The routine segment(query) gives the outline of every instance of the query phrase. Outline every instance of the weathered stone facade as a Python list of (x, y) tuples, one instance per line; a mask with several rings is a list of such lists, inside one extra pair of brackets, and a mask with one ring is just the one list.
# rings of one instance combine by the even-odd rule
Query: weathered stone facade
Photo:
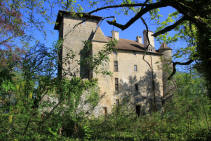
[[(119, 38), (119, 33), (114, 31), (112, 33), (112, 37), (106, 37), (98, 26), (98, 23), (101, 19), (101, 17), (86, 15), (85, 13), (81, 18), (80, 15), (60, 11), (57, 18), (57, 23), (54, 28), (60, 31), (60, 39), (63, 39), (63, 44), (62, 49), (60, 52), (60, 59), (61, 63), (59, 68), (64, 70), (59, 70), (60, 75), (69, 74), (83, 77), (86, 69), (81, 66), (79, 62), (82, 57), (80, 53), (84, 46), (84, 41), (90, 40), (93, 46), (89, 55), (95, 55), (107, 44), (109, 40), (113, 39), (117, 40), (116, 51), (109, 55), (109, 62), (102, 67), (107, 70), (112, 72), (112, 76), (100, 74), (87, 69), (92, 78), (98, 78), (98, 85), (100, 89), (100, 95), (101, 99), (97, 107), (99, 115), (106, 112), (110, 113), (115, 105), (119, 103), (123, 103), (131, 107), (135, 112), (135, 109), (142, 110), (143, 113), (153, 109), (152, 105), (157, 109), (161, 108), (162, 98), (165, 94), (166, 80), (163, 67), (166, 63), (166, 59), (171, 59), (171, 49), (164, 45), (157, 52), (154, 47), (154, 39), (151, 32), (148, 32), (148, 38), (146, 38), (146, 31), (143, 32), (144, 42), (142, 45), (142, 38), (137, 35), (137, 41), (133, 41)], [(75, 55), (74, 59), (66, 59), (69, 50), (72, 50)]]

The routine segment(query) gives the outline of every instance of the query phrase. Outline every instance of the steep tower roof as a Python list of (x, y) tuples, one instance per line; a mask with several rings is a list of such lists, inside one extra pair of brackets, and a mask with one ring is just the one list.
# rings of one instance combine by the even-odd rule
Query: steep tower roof
[(173, 50), (169, 47), (168, 47), (166, 43), (162, 43), (159, 49), (160, 50)]

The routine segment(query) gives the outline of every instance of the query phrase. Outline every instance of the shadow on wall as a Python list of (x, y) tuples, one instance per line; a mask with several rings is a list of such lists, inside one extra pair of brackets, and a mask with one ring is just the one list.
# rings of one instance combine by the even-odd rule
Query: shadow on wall
[(91, 42), (94, 37), (94, 36), (96, 32), (92, 31), (90, 35), (87, 40), (83, 41), (84, 45), (80, 52), (80, 64), (79, 62), (80, 68), (80, 77), (83, 78), (91, 79), (93, 74), (93, 70), (94, 64), (92, 64), (93, 62), (92, 63), (93, 58), (92, 49), (92, 42)]
[(91, 64), (92, 56), (91, 58), (92, 54), (92, 45), (90, 41), (88, 40), (86, 41), (84, 41), (84, 46), (82, 50), (80, 52), (80, 76), (81, 78), (85, 78), (90, 79), (91, 77)]
[[(129, 76), (128, 81), (129, 82), (124, 82), (124, 80), (120, 80), (119, 83), (119, 89), (116, 93), (116, 97), (118, 97), (120, 101), (120, 106), (127, 106), (128, 110), (134, 112), (136, 112), (138, 116), (141, 114), (143, 115), (147, 113), (149, 113), (154, 110), (158, 110), (161, 108), (162, 104), (162, 99), (160, 91), (160, 85), (158, 81), (157, 82), (157, 77), (155, 73), (154, 72), (153, 76), (151, 71), (147, 71), (143, 77), (138, 78), (135, 76)], [(154, 89), (153, 86), (153, 82), (154, 84)]]

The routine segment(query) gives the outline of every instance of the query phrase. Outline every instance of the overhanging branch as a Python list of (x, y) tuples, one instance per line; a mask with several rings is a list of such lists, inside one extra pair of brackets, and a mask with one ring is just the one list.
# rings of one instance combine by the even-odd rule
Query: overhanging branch
[(145, 26), (146, 28), (146, 33), (147, 43), (148, 41), (146, 48), (145, 46), (145, 51), (143, 52), (145, 52), (143, 56), (143, 60), (147, 63), (151, 70), (152, 89), (153, 93), (153, 110), (155, 110), (156, 112), (157, 108), (157, 107), (155, 103), (156, 103), (156, 99), (155, 86), (154, 74), (154, 70), (152, 64), (152, 57), (150, 54), (151, 62), (150, 64), (145, 58), (146, 52), (147, 54), (147, 49), (148, 49), (150, 45), (149, 34), (148, 36), (149, 30), (148, 26), (146, 22), (143, 18), (144, 17), (140, 17), (140, 18)]
[[(121, 29), (122, 30), (126, 29), (127, 28), (140, 18), (141, 16), (154, 9), (168, 6), (168, 3), (162, 2), (156, 2), (158, 3), (146, 4), (141, 4), (138, 6), (146, 6), (143, 8), (133, 17), (124, 25), (117, 23), (114, 21), (108, 21), (107, 20), (108, 24), (113, 25)], [(132, 7), (132, 4), (128, 4), (131, 6), (121, 6), (122, 7)], [(117, 8), (117, 4), (116, 7), (114, 6), (110, 6), (109, 8)], [(94, 12), (92, 11), (90, 12), (89, 13), (89, 14)], [(94, 10), (95, 11), (98, 9)], [(99, 8), (98, 11), (100, 10)], [(120, 7), (120, 5), (118, 6)], [(102, 11), (102, 8), (101, 9)]]
[(169, 77), (168, 76), (168, 80), (170, 80), (176, 72), (176, 65), (187, 65), (191, 64), (194, 60), (190, 59), (189, 61), (185, 62), (173, 62), (173, 71)]

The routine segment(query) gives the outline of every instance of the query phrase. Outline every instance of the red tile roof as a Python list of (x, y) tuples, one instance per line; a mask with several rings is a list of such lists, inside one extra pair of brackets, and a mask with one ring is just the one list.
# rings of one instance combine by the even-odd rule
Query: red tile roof
[[(144, 45), (135, 41), (126, 39), (119, 39), (116, 46), (114, 47), (117, 49), (122, 50), (133, 51), (144, 52), (145, 50), (145, 49)], [(156, 54), (161, 54), (156, 51), (155, 52), (151, 52), (149, 53)], [(111, 37), (107, 37), (107, 39), (108, 41), (112, 39)]]

